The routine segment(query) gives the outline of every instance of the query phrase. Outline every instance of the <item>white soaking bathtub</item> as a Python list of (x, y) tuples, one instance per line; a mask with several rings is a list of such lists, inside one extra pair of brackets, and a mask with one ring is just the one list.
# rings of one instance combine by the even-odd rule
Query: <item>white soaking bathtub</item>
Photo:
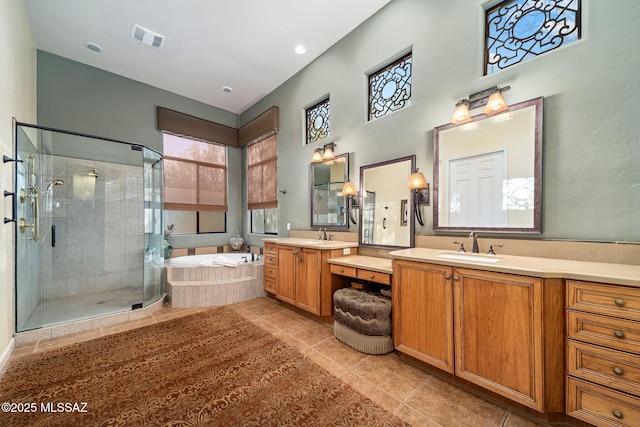
[(236, 266), (246, 261), (251, 262), (251, 253), (219, 253), (217, 254), (204, 254), (178, 257), (165, 260), (165, 266), (172, 267), (189, 267), (210, 266), (214, 266), (218, 265), (223, 266)]
[(263, 260), (251, 262), (251, 253), (221, 253), (176, 257), (165, 261), (166, 279), (165, 291), (167, 300), (172, 307), (179, 308), (219, 306), (236, 303), (260, 297), (265, 296), (263, 275), (264, 267)]

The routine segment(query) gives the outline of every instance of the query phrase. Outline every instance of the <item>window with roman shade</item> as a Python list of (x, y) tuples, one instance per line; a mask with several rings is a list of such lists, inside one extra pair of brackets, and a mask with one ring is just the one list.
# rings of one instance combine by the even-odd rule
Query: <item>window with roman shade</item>
[(165, 210), (227, 212), (227, 148), (223, 145), (190, 139), (165, 133), (164, 138), (164, 150)]
[(248, 210), (277, 208), (277, 132), (266, 137), (255, 142), (247, 147), (247, 157), (248, 177), (247, 181), (248, 193)]

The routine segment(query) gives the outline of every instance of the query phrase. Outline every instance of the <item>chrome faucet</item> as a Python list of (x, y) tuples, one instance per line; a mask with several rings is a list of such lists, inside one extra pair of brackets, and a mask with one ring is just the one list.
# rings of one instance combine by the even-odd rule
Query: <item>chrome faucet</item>
[(472, 242), (473, 246), (472, 247), (472, 253), (479, 253), (478, 241), (477, 240), (478, 237), (476, 233), (475, 232), (471, 232), (469, 235), (469, 237), (473, 239)]

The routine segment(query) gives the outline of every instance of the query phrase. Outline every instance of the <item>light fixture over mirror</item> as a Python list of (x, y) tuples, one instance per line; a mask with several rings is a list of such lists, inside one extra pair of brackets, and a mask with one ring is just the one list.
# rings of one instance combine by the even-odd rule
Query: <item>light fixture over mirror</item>
[(467, 98), (457, 101), (454, 113), (450, 121), (451, 124), (458, 125), (473, 121), (469, 110), (471, 110), (485, 106), (484, 114), (489, 115), (497, 114), (507, 110), (509, 108), (504, 99), (502, 92), (509, 90), (511, 86), (506, 86), (502, 88), (495, 86), (470, 95)]
[(334, 158), (335, 156), (334, 152), (335, 144), (333, 143), (328, 143), (323, 146), (323, 160), (330, 160)]
[(336, 146), (334, 142), (325, 144), (322, 148), (315, 149), (311, 160), (312, 163), (317, 163), (333, 159), (335, 156), (334, 150)]
[(323, 149), (319, 148), (315, 150), (314, 149), (314, 154), (313, 154), (311, 162), (314, 163), (318, 163), (323, 161), (322, 154), (322, 150)]
[(467, 99), (462, 99), (457, 102), (454, 113), (450, 121), (453, 124), (462, 124), (471, 121), (471, 116), (469, 110), (469, 103)]

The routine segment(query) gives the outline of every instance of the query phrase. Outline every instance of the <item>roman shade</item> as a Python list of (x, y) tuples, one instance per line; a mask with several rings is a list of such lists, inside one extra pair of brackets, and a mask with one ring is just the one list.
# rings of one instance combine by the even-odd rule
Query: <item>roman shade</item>
[(252, 144), (247, 147), (248, 169), (248, 177), (247, 181), (248, 193), (248, 210), (277, 208), (277, 134), (275, 133)]

